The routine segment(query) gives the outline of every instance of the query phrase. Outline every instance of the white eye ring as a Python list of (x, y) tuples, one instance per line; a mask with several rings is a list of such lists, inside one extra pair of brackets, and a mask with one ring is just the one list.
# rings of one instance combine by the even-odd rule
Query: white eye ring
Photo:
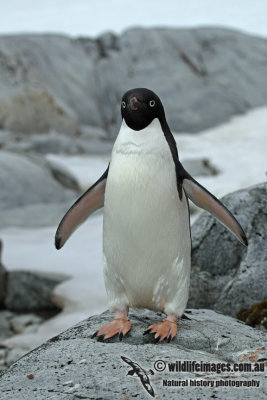
[(155, 100), (150, 100), (149, 102), (149, 106), (152, 107), (154, 107), (156, 104)]
[(122, 104), (122, 108), (126, 108), (126, 102), (124, 101), (122, 101), (121, 106)]

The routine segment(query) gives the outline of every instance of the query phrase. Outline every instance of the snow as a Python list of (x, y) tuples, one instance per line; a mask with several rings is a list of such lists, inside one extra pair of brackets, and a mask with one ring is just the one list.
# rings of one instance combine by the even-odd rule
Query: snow
[(237, 116), (233, 118), (228, 122), (214, 128), (204, 131), (196, 136), (192, 135), (175, 135), (178, 146), (181, 161), (187, 158), (208, 158), (215, 167), (221, 172), (218, 176), (214, 176), (198, 178), (199, 182), (219, 198), (226, 194), (266, 180), (267, 163), (266, 162), (267, 136), (267, 108), (263, 107), (254, 110), (243, 116)]
[(267, 37), (267, 26), (266, 22), (267, 8), (267, 0), (225, 0), (220, 2), (212, 0), (160, 0), (149, 0), (143, 1), (141, 7), (136, 6), (136, 2), (129, 0), (90, 0), (48, 0), (44, 1), (32, 0), (11, 0), (1, 1), (0, 8), (0, 34), (30, 32), (46, 32), (61, 33), (76, 36), (96, 36), (106, 31), (111, 31), (119, 33), (132, 26), (143, 26), (148, 27), (155, 26), (190, 27), (211, 25), (232, 28)]
[(0, 236), (4, 243), (3, 263), (9, 270), (24, 269), (35, 271), (55, 272), (69, 275), (73, 277), (59, 285), (54, 292), (57, 302), (64, 305), (64, 312), (42, 324), (37, 333), (32, 334), (18, 335), (5, 342), (9, 344), (27, 348), (34, 348), (49, 338), (61, 332), (76, 323), (94, 314), (99, 313), (107, 309), (106, 294), (103, 280), (102, 267), (102, 215), (98, 214), (92, 217), (73, 234), (71, 241), (67, 242), (61, 251), (57, 251), (54, 246), (54, 238), (56, 227), (37, 229), (8, 228), (1, 231)]
[[(74, 233), (62, 250), (58, 251), (54, 249), (54, 236), (56, 227), (37, 229), (7, 228), (0, 230), (0, 236), (4, 243), (3, 262), (9, 270), (24, 269), (57, 272), (71, 275), (72, 279), (61, 284), (55, 289), (55, 295), (60, 302), (64, 304), (64, 311), (55, 317), (41, 325), (38, 332), (34, 334), (18, 335), (6, 341), (10, 346), (15, 345), (23, 346), (27, 349), (35, 347), (44, 341), (71, 326), (82, 319), (105, 310), (107, 306), (102, 270), (102, 214), (98, 213), (92, 217)], [(181, 160), (196, 158), (208, 158), (220, 172), (219, 176), (201, 177), (197, 180), (218, 197), (225, 194), (266, 180), (267, 118), (267, 107), (252, 110), (246, 115), (236, 117), (222, 125), (197, 134), (183, 134), (175, 135)], [(90, 186), (103, 172), (108, 164), (109, 156), (84, 156), (78, 157), (68, 156), (48, 155), (48, 157), (68, 168), (79, 180), (82, 187)]]

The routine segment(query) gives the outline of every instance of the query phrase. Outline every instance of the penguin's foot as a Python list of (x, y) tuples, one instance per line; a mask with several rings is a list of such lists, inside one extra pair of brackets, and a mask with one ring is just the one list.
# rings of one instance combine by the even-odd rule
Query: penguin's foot
[(99, 341), (107, 340), (108, 339), (118, 334), (120, 340), (129, 332), (131, 328), (131, 324), (128, 318), (128, 314), (125, 312), (115, 312), (114, 317), (114, 319), (101, 327), (92, 335), (92, 338), (96, 337)]
[(144, 333), (144, 335), (149, 334), (155, 334), (153, 342), (156, 343), (163, 341), (166, 338), (168, 343), (169, 342), (176, 336), (178, 328), (177, 327), (177, 316), (173, 315), (166, 316), (168, 317), (164, 319), (164, 320), (155, 324), (149, 326), (147, 330)]

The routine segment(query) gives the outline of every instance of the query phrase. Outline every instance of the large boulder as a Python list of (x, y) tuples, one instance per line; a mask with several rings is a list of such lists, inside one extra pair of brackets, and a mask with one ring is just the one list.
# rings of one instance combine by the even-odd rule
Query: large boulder
[(46, 91), (37, 89), (35, 88), (27, 87), (21, 89), (13, 94), (11, 97), (0, 101), (0, 107), (4, 111), (2, 124), (6, 130), (19, 131), (25, 133), (43, 132), (52, 129), (72, 135), (75, 135), (78, 131), (78, 119), (74, 112), (63, 104), (59, 104), (56, 98)]
[(266, 104), (267, 98), (266, 62), (267, 64), (266, 40), (235, 31), (218, 28), (176, 29), (138, 29), (129, 29), (119, 36), (109, 33), (103, 35), (95, 39), (87, 38), (73, 39), (57, 35), (21, 35), (0, 37), (0, 126), (24, 132), (43, 132), (52, 128), (72, 135), (78, 130), (78, 124), (99, 127), (113, 136), (117, 134), (120, 121), (120, 100), (123, 93), (132, 87), (147, 87), (158, 92), (166, 107), (168, 121), (172, 130), (195, 132), (219, 124), (235, 114), (242, 113), (251, 108)]
[(54, 179), (50, 168), (33, 161), (33, 160), (26, 156), (4, 151), (0, 151), (0, 211), (37, 204), (45, 203), (46, 204), (58, 204), (68, 200), (72, 200), (75, 195), (75, 191), (64, 188), (62, 184)]
[(0, 309), (3, 307), (4, 303), (5, 294), (6, 288), (6, 278), (7, 274), (6, 270), (1, 261), (2, 259), (2, 252), (3, 244), (1, 238), (0, 240)]
[(53, 301), (52, 294), (54, 287), (68, 278), (66, 275), (40, 272), (35, 272), (20, 270), (8, 271), (6, 287), (5, 305), (8, 310), (25, 312), (26, 311), (31, 311), (58, 310), (57, 306)]
[[(264, 372), (249, 372), (249, 366), (253, 370), (252, 362), (259, 361), (261, 368), (266, 357), (266, 335), (234, 319), (209, 310), (187, 310), (185, 319), (180, 319), (178, 335), (172, 343), (151, 344), (151, 339), (142, 334), (149, 325), (158, 321), (164, 316), (159, 313), (137, 310), (129, 315), (132, 322), (132, 331), (120, 342), (117, 337), (102, 343), (90, 337), (101, 325), (111, 320), (112, 314), (107, 312), (98, 316), (91, 317), (50, 340), (20, 359), (0, 376), (0, 392), (5, 400), (11, 400), (25, 398), (30, 399), (99, 399), (106, 400), (139, 398), (140, 399), (150, 399), (154, 393), (155, 398), (170, 400), (180, 398), (187, 400), (207, 397), (221, 399), (235, 398), (240, 399), (256, 398), (260, 400), (266, 398), (266, 379), (264, 382)], [(204, 365), (211, 368), (209, 372), (193, 368), (189, 371), (189, 360), (199, 368)], [(140, 366), (144, 371), (142, 386), (142, 377), (132, 372)], [(175, 370), (176, 362), (183, 368), (180, 372)], [(234, 362), (239, 371), (234, 372)], [(229, 369), (223, 371), (227, 364)], [(138, 363), (131, 366), (131, 362)], [(146, 391), (145, 387), (149, 390), (150, 394)]]
[(267, 277), (266, 273), (267, 265), (266, 236), (267, 185), (267, 183), (263, 183), (230, 194), (222, 198), (222, 201), (238, 220), (244, 229), (248, 239), (248, 247), (246, 248), (239, 243), (228, 230), (227, 230), (209, 214), (204, 211), (192, 226), (192, 267), (189, 306), (199, 308), (210, 308), (235, 317), (242, 309), (248, 309), (255, 304), (267, 299)]
[[(87, 127), (81, 135), (73, 137), (70, 137), (65, 134), (59, 133), (53, 130), (48, 133), (28, 134), (21, 141), (20, 133), (13, 133), (6, 131), (0, 131), (0, 145), (4, 150), (22, 153), (23, 152), (30, 153), (45, 154), (49, 153), (60, 154), (105, 154), (111, 152), (113, 142), (108, 140), (103, 140), (104, 133), (100, 128), (96, 129), (96, 128)], [(97, 133), (99, 133), (99, 137), (97, 137)], [(92, 134), (90, 137), (90, 131)]]

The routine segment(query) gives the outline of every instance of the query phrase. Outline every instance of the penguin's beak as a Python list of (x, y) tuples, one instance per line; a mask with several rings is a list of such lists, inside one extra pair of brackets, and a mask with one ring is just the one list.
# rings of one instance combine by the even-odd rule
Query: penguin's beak
[(138, 103), (139, 103), (136, 97), (133, 97), (131, 98), (129, 104), (130, 102), (130, 109), (133, 111), (138, 110)]

